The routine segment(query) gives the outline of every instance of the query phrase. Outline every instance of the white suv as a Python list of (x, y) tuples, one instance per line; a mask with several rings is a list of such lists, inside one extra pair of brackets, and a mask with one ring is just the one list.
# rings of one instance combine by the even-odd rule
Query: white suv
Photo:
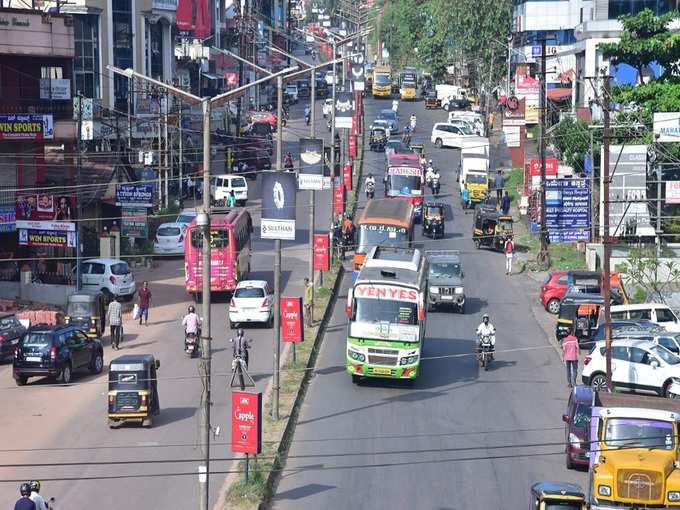
[(464, 126), (445, 123), (435, 123), (432, 129), (431, 136), (431, 141), (437, 148), (448, 147), (452, 147), (462, 149), (466, 144), (466, 139), (475, 138), (479, 138), (474, 131)]
[(248, 199), (248, 185), (246, 179), (242, 176), (236, 176), (229, 174), (222, 174), (210, 178), (210, 191), (212, 199), (218, 203), (226, 203), (231, 190), (233, 190), (237, 203), (241, 205), (245, 205)]
[(622, 320), (626, 319), (641, 320), (649, 320), (660, 325), (662, 327), (671, 332), (680, 332), (680, 321), (671, 309), (666, 305), (662, 303), (646, 303), (644, 304), (616, 305), (611, 307), (611, 316), (613, 320)]
[(285, 94), (289, 96), (291, 101), (291, 102), (296, 103), (298, 102), (298, 88), (296, 84), (287, 84), (285, 88)]
[(120, 296), (125, 299), (131, 300), (136, 292), (136, 285), (134, 277), (127, 263), (123, 260), (112, 258), (100, 258), (96, 259), (89, 259), (81, 262), (81, 280), (83, 289), (100, 291), (111, 296)]
[[(628, 339), (612, 341), (612, 383), (614, 387), (623, 389), (656, 393), (660, 396), (667, 396), (669, 385), (675, 381), (680, 381), (680, 358), (665, 348), (646, 340)], [(606, 388), (606, 354), (604, 342), (597, 342), (593, 347), (589, 355), (585, 357), (582, 378), (583, 383), (591, 386), (598, 391)]]

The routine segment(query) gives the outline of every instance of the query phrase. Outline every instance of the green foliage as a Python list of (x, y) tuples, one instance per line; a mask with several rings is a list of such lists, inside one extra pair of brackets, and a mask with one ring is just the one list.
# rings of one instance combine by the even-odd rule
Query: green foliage
[[(566, 163), (578, 171), (583, 171), (584, 154), (590, 150), (590, 142), (591, 130), (584, 121), (566, 118), (555, 125), (550, 135), (549, 141), (559, 152)], [(593, 130), (594, 142), (594, 162), (599, 158), (599, 150), (602, 130)]]
[(637, 288), (635, 295), (656, 301), (665, 302), (666, 294), (671, 287), (680, 282), (680, 266), (672, 260), (659, 260), (655, 246), (643, 246), (630, 250), (628, 261), (624, 263), (626, 267), (625, 273)]

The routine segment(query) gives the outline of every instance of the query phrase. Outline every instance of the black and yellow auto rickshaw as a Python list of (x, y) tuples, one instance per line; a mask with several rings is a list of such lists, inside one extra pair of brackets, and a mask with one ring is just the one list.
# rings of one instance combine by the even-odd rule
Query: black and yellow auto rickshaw
[(106, 312), (108, 304), (106, 297), (102, 292), (96, 291), (79, 291), (72, 294), (68, 297), (67, 308), (64, 320), (66, 324), (72, 324), (81, 328), (90, 338), (99, 338), (105, 332)]
[(153, 417), (160, 414), (160, 409), (157, 385), (157, 371), (161, 363), (150, 354), (141, 354), (137, 355), (124, 355), (113, 360), (109, 366), (108, 409), (108, 424), (112, 428), (126, 421), (139, 421), (145, 427), (151, 427), (153, 423)]
[(387, 133), (385, 127), (376, 126), (371, 129), (369, 141), (370, 150), (378, 152), (384, 151), (385, 145), (387, 141)]
[(425, 153), (424, 144), (422, 140), (414, 140), (412, 139), (410, 144), (409, 145), (411, 151), (418, 155), (421, 159), (425, 158)]
[(502, 250), (507, 239), (513, 236), (513, 218), (509, 215), (504, 215), (493, 210), (482, 208), (475, 209), (473, 232), (473, 241), (476, 248), (487, 247), (498, 250)]
[(425, 109), (436, 109), (441, 108), (441, 100), (437, 98), (437, 95), (435, 91), (428, 91), (425, 96)]
[(531, 487), (530, 502), (530, 506), (529, 510), (587, 510), (586, 498), (584, 493), (580, 486), (571, 483), (541, 481), (534, 483)]
[(556, 338), (560, 342), (568, 333), (571, 330), (578, 340), (580, 344), (587, 344), (591, 342), (598, 326), (598, 320), (600, 308), (604, 305), (604, 299), (601, 294), (587, 293), (575, 291), (568, 291), (561, 301), (556, 327)]
[(423, 228), (423, 235), (436, 239), (444, 237), (445, 227), (445, 210), (443, 202), (425, 202), (423, 209), (423, 220), (422, 224)]

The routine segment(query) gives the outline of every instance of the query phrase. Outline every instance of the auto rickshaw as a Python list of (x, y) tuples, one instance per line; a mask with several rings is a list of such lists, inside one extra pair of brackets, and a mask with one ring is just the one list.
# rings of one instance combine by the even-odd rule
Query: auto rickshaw
[(492, 210), (481, 208), (475, 210), (473, 230), (473, 241), (476, 248), (487, 247), (498, 250), (502, 250), (507, 239), (511, 237), (513, 233), (513, 218), (509, 215), (504, 215)]
[(530, 510), (587, 510), (586, 498), (584, 493), (580, 486), (570, 483), (541, 481), (535, 483), (531, 486), (530, 503)]
[(128, 354), (112, 360), (109, 366), (108, 407), (108, 421), (109, 427), (113, 428), (127, 421), (140, 421), (143, 427), (151, 427), (153, 423), (153, 416), (160, 415), (160, 408), (157, 387), (157, 371), (160, 366), (160, 361), (155, 359), (152, 354), (142, 354), (136, 355)]
[(437, 95), (435, 91), (428, 91), (425, 96), (425, 109), (436, 109), (441, 108), (441, 100), (437, 98)]
[(578, 292), (570, 289), (561, 301), (556, 326), (556, 337), (559, 342), (571, 331), (577, 338), (580, 344), (586, 344), (591, 343), (598, 326), (599, 309), (604, 305), (604, 297), (600, 294)]
[(440, 202), (425, 202), (423, 210), (423, 220), (422, 224), (423, 228), (423, 235), (428, 236), (434, 239), (443, 238), (445, 229), (445, 211), (444, 204)]
[(90, 338), (100, 338), (105, 331), (106, 313), (108, 303), (104, 293), (97, 291), (79, 291), (69, 295), (67, 303), (67, 310), (64, 318), (65, 324), (72, 324), (80, 327)]
[(369, 145), (371, 150), (378, 152), (384, 151), (385, 145), (387, 141), (387, 133), (384, 127), (375, 126), (371, 129)]

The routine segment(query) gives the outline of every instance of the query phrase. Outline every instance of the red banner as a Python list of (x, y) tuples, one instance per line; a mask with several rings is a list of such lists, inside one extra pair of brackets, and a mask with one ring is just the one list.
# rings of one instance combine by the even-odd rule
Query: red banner
[(334, 210), (335, 214), (340, 213), (340, 214), (344, 213), (345, 203), (344, 205), (345, 191), (343, 185), (339, 185), (335, 187), (334, 202)]
[(349, 137), (349, 154), (350, 158), (355, 159), (357, 156), (357, 137), (354, 135)]
[(232, 429), (231, 438), (232, 452), (251, 454), (257, 454), (261, 453), (262, 441), (262, 393), (252, 393), (237, 391), (232, 391), (231, 421)]
[(298, 343), (304, 340), (304, 330), (302, 322), (302, 297), (281, 297), (280, 305), (281, 311), (281, 326), (282, 340), (286, 342)]
[(330, 261), (329, 238), (328, 234), (314, 234), (313, 245), (314, 254), (313, 265), (314, 263), (313, 269), (316, 271), (329, 271), (330, 267)]
[(348, 162), (350, 161), (346, 162), (343, 168), (343, 174), (344, 188), (348, 190), (352, 190), (352, 166), (350, 162)]
[[(546, 158), (545, 163), (545, 176), (557, 176), (558, 170), (558, 160), (554, 158)], [(530, 162), (530, 176), (541, 176), (541, 159), (531, 159)]]
[(20, 220), (41, 221), (66, 221), (75, 219), (76, 207), (76, 195), (55, 195), (44, 193), (38, 193), (40, 194), (18, 195), (16, 201), (16, 219)]

